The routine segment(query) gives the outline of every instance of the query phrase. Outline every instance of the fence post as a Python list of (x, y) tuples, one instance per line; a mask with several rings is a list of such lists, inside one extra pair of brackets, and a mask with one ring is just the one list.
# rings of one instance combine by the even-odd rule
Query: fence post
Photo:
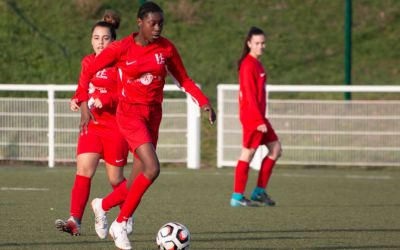
[(224, 161), (223, 152), (223, 146), (224, 144), (223, 139), (224, 141), (223, 133), (224, 123), (223, 125), (224, 105), (224, 91), (223, 86), (218, 85), (217, 88), (217, 109), (218, 107), (217, 114), (217, 167), (222, 169), (223, 165), (223, 159)]
[(200, 169), (200, 156), (201, 152), (200, 147), (200, 111), (199, 107), (195, 104), (190, 95), (187, 95), (186, 101), (187, 103), (187, 168), (192, 169)]
[(51, 169), (52, 168), (54, 167), (55, 157), (55, 145), (54, 141), (55, 131), (54, 126), (55, 128), (54, 122), (55, 118), (54, 103), (54, 94), (55, 90), (53, 85), (49, 85), (47, 90), (48, 94), (48, 165)]

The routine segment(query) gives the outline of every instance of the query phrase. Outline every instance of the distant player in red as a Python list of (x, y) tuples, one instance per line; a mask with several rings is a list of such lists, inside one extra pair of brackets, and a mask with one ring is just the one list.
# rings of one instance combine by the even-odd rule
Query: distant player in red
[[(266, 90), (265, 84), (267, 79), (267, 75), (259, 59), (264, 52), (266, 41), (266, 37), (263, 31), (257, 27), (252, 27), (247, 36), (241, 58), (238, 62), (239, 78), (240, 89), (239, 94), (239, 100), (240, 120), (242, 125), (243, 137), (242, 151), (235, 170), (234, 187), (234, 192), (232, 195), (230, 204), (234, 207), (241, 206), (249, 206), (256, 205), (252, 201), (271, 206), (276, 205), (266, 192), (266, 188), (270, 178), (274, 164), (281, 155), (281, 145), (275, 132), (268, 120), (265, 116), (266, 112)], [(257, 184), (251, 195), (251, 201), (244, 197), (245, 188), (247, 183), (249, 169), (249, 165), (257, 149), (260, 145), (266, 145), (269, 151), (267, 156), (263, 159), (258, 177)]]
[[(95, 53), (84, 57), (82, 61), (82, 67), (80, 80), (75, 94), (70, 103), (70, 108), (74, 111), (78, 111), (79, 107), (82, 106), (82, 114), (87, 114), (84, 112), (90, 112), (95, 119), (86, 126), (81, 128), (81, 132), (78, 138), (77, 155), (77, 169), (75, 179), (71, 193), (70, 216), (66, 221), (62, 220), (56, 220), (56, 227), (60, 230), (75, 235), (79, 235), (81, 222), (86, 204), (90, 195), (91, 180), (94, 175), (100, 159), (104, 159), (110, 184), (115, 188), (126, 183), (123, 173), (123, 166), (126, 165), (129, 149), (126, 141), (119, 132), (115, 117), (118, 102), (117, 83), (117, 73), (115, 67), (108, 67), (97, 72), (90, 80), (89, 84), (84, 83), (82, 77), (99, 54), (105, 48), (116, 38), (116, 29), (119, 25), (119, 17), (113, 12), (107, 11), (104, 17), (104, 21), (99, 21), (93, 26), (91, 42)], [(105, 238), (107, 234), (99, 234), (99, 238)]]
[(115, 241), (115, 245), (121, 249), (131, 249), (131, 245), (127, 236), (126, 221), (133, 214), (140, 202), (143, 195), (159, 175), (160, 165), (156, 152), (160, 122), (162, 117), (163, 88), (165, 83), (165, 79), (168, 73), (172, 76), (183, 90), (191, 95), (192, 99), (204, 110), (209, 112), (209, 120), (212, 124), (215, 120), (215, 114), (207, 98), (188, 76), (178, 52), (173, 44), (161, 35), (164, 20), (163, 11), (158, 5), (152, 2), (146, 2), (140, 7), (137, 17), (138, 33), (134, 33), (119, 41), (114, 42), (97, 57), (86, 77), (86, 83), (98, 70), (111, 65), (118, 67), (118, 75), (122, 88), (117, 113), (117, 122), (121, 132), (129, 144), (131, 151), (135, 153), (137, 162), (142, 165), (142, 171), (137, 175), (131, 175), (128, 185), (121, 185), (102, 201), (100, 207), (94, 207), (96, 217), (101, 216), (111, 207), (125, 200), (121, 210), (117, 218), (112, 224), (109, 232)]

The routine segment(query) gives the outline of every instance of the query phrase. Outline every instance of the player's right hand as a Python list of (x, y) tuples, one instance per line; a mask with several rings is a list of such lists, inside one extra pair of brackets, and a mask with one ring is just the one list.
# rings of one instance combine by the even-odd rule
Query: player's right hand
[(103, 105), (100, 99), (99, 98), (95, 98), (94, 101), (93, 106), (99, 109), (100, 109), (104, 106)]
[(92, 113), (90, 111), (87, 102), (82, 102), (81, 105), (81, 121), (79, 126), (81, 135), (89, 133), (88, 132), (88, 126), (91, 119), (96, 125), (98, 123)]
[(206, 104), (202, 106), (202, 109), (210, 114), (207, 115), (210, 117), (208, 117), (210, 124), (214, 124), (216, 119), (216, 115), (214, 110), (210, 104)]
[(263, 133), (267, 133), (268, 130), (266, 124), (262, 124), (257, 127), (257, 131), (259, 131)]
[(75, 112), (79, 110), (79, 106), (77, 102), (79, 101), (76, 99), (71, 99), (70, 104), (70, 109)]

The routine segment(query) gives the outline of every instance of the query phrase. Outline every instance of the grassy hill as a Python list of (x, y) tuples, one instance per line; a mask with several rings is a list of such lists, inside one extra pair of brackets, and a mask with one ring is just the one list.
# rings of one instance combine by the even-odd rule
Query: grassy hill
[[(236, 62), (241, 51), (244, 38), (250, 26), (258, 26), (264, 29), (268, 35), (267, 53), (262, 59), (269, 74), (269, 84), (343, 84), (344, 74), (344, 0), (202, 0), (158, 0), (165, 12), (165, 26), (163, 35), (174, 42), (181, 54), (189, 74), (193, 79), (202, 84), (205, 91), (215, 103), (217, 83), (237, 83)], [(122, 23), (118, 32), (121, 39), (136, 30), (135, 19), (139, 4), (138, 0), (11, 0), (0, 0), (0, 46), (2, 50), (0, 54), (0, 83), (42, 83), (75, 84), (79, 73), (81, 57), (92, 52), (90, 41), (90, 30), (93, 23), (101, 16), (105, 9), (111, 8), (119, 12), (122, 18)], [(398, 84), (400, 77), (400, 0), (353, 0), (353, 84)], [(203, 134), (208, 139), (206, 143), (213, 145), (215, 132), (204, 129)], [(205, 151), (204, 159), (215, 159), (212, 152)]]
[[(203, 1), (187, 0), (157, 1), (164, 8), (166, 20), (164, 35), (172, 40), (180, 51), (190, 76), (198, 82), (202, 83), (208, 94), (215, 98), (215, 84), (222, 82), (236, 82), (235, 64), (242, 47), (243, 39), (250, 26), (255, 25), (264, 29), (269, 35), (267, 53), (263, 60), (270, 76), (270, 84), (341, 84), (343, 80), (343, 52), (344, 0), (327, 1), (323, 0), (274, 0), (207, 0)], [(104, 9), (111, 8), (117, 10), (122, 18), (122, 25), (119, 31), (119, 39), (136, 30), (135, 19), (139, 1), (131, 0), (69, 0), (52, 1), (48, 0), (1, 0), (0, 5), (0, 43), (2, 50), (0, 72), (0, 83), (75, 83), (79, 70), (81, 57), (91, 52), (89, 39), (91, 26), (102, 14)], [(353, 0), (353, 83), (358, 84), (398, 84), (400, 75), (400, 47), (398, 30), (400, 30), (400, 2), (395, 0)]]

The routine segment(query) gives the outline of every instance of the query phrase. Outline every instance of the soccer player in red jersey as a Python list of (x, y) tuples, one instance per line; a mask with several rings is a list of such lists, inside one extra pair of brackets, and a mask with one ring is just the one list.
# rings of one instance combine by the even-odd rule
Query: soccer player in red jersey
[[(239, 78), (240, 89), (239, 92), (239, 101), (240, 119), (242, 126), (243, 137), (242, 144), (242, 151), (235, 170), (234, 187), (234, 191), (232, 195), (230, 204), (234, 207), (241, 206), (251, 206), (256, 205), (253, 201), (266, 205), (272, 206), (276, 204), (265, 191), (270, 178), (274, 164), (281, 155), (281, 145), (277, 136), (269, 121), (265, 116), (266, 112), (266, 85), (267, 75), (259, 59), (262, 55), (264, 51), (266, 42), (266, 37), (263, 31), (257, 27), (252, 27), (249, 32), (245, 41), (242, 55), (238, 62)], [(268, 155), (263, 159), (258, 176), (257, 185), (253, 191), (251, 197), (251, 201), (244, 197), (245, 188), (247, 183), (249, 169), (249, 165), (257, 149), (260, 145), (265, 145), (268, 149)]]
[[(118, 102), (117, 86), (117, 73), (115, 67), (109, 67), (97, 72), (90, 80), (90, 84), (83, 83), (81, 77), (76, 91), (74, 96), (70, 102), (70, 108), (74, 111), (78, 111), (79, 107), (82, 106), (82, 115), (90, 111), (93, 116), (93, 121), (89, 123), (87, 127), (81, 127), (81, 132), (78, 138), (77, 155), (77, 169), (75, 179), (71, 193), (70, 216), (66, 221), (62, 220), (56, 220), (56, 227), (60, 230), (75, 235), (79, 235), (81, 222), (86, 204), (90, 195), (91, 180), (93, 177), (100, 159), (104, 159), (109, 181), (113, 188), (117, 188), (120, 185), (125, 185), (126, 181), (123, 174), (123, 168), (127, 161), (127, 157), (129, 150), (126, 140), (123, 138), (118, 129), (115, 116)], [(119, 18), (113, 11), (106, 11), (103, 20), (98, 22), (93, 26), (91, 42), (95, 53), (84, 57), (82, 61), (82, 65), (81, 76), (86, 72), (90, 65), (103, 49), (116, 39), (116, 30), (119, 25)], [(96, 230), (100, 238), (105, 238), (107, 234), (107, 229), (98, 228), (98, 224), (96, 219)], [(107, 226), (102, 220), (101, 227)], [(100, 220), (105, 218), (97, 218)]]
[(168, 40), (161, 36), (164, 20), (163, 10), (156, 4), (152, 2), (146, 2), (140, 7), (137, 16), (138, 33), (134, 33), (123, 39), (112, 43), (96, 58), (89, 71), (87, 71), (86, 82), (98, 71), (105, 67), (112, 65), (118, 67), (118, 76), (122, 86), (117, 112), (117, 122), (121, 132), (129, 144), (131, 150), (136, 156), (135, 162), (141, 165), (142, 170), (137, 176), (131, 175), (127, 185), (121, 185), (101, 201), (101, 206), (94, 209), (96, 214), (101, 208), (105, 211), (116, 204), (125, 200), (117, 218), (112, 224), (109, 232), (115, 241), (115, 245), (121, 249), (131, 249), (131, 245), (127, 236), (126, 221), (133, 214), (140, 202), (143, 195), (156, 179), (160, 171), (160, 164), (156, 152), (159, 128), (162, 116), (163, 88), (165, 84), (165, 79), (168, 73), (172, 76), (181, 89), (191, 95), (192, 99), (204, 110), (209, 113), (208, 118), (211, 124), (215, 121), (216, 116), (207, 98), (188, 76), (178, 52), (174, 45)]

